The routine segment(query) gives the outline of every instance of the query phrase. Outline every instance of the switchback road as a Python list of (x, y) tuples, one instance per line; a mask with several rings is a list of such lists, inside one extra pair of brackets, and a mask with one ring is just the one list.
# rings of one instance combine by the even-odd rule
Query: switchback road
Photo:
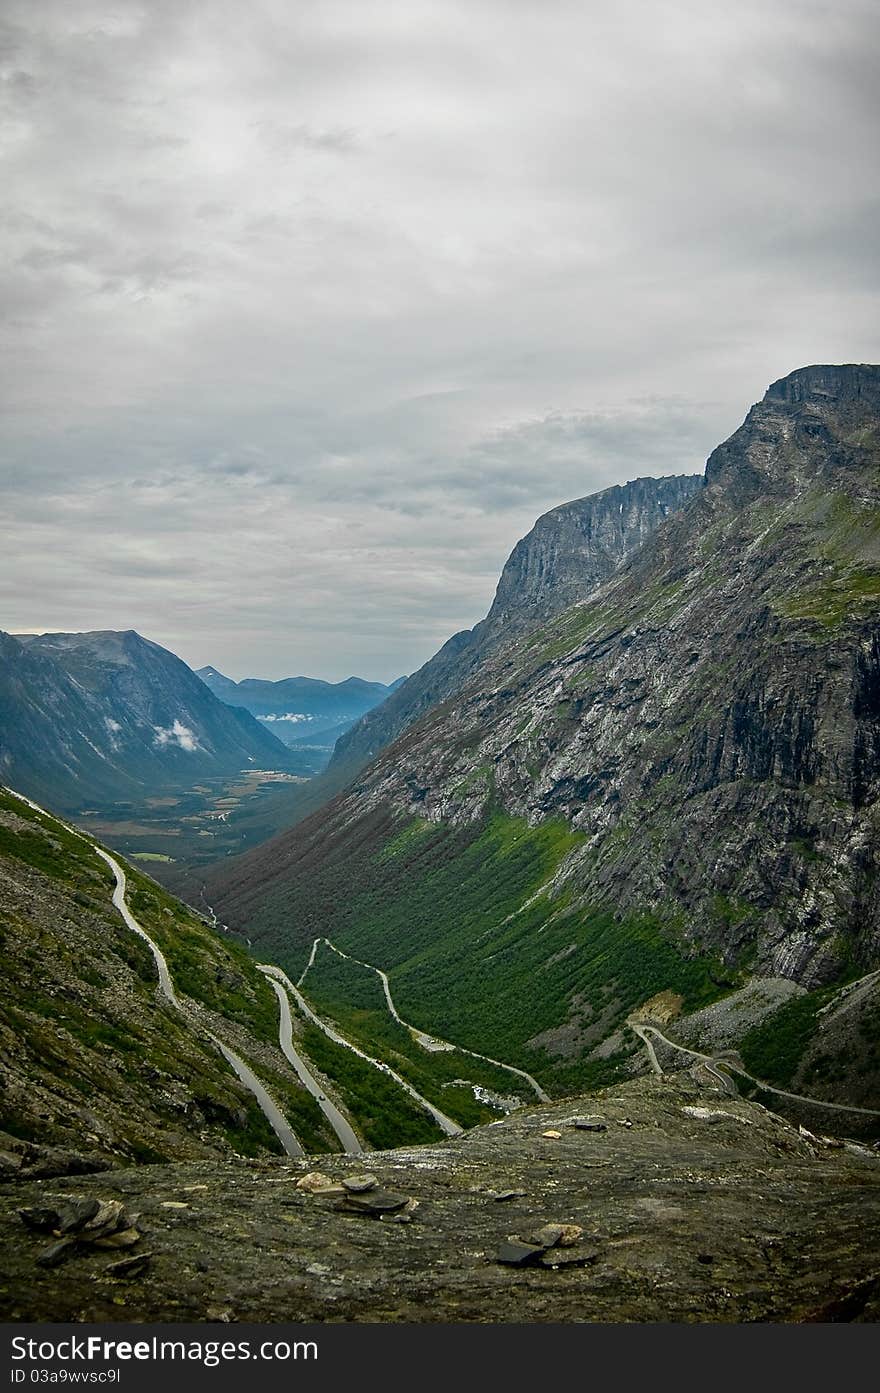
[(312, 1009), (298, 988), (280, 968), (269, 964), (260, 964), (260, 970), (283, 985), (290, 994), (301, 1012), (333, 1042), (351, 1051), (359, 1057), (395, 1080), (420, 1107), (429, 1113), (444, 1133), (449, 1136), (458, 1135), (463, 1131), (462, 1127), (437, 1108), (413, 1088), (411, 1084), (383, 1062), (372, 1057), (353, 1044), (320, 1018)]
[(314, 940), (307, 964), (297, 984), (301, 986), (308, 972), (314, 963), (318, 945), (322, 942), (340, 957), (376, 973), (381, 981), (388, 1010), (395, 1021), (410, 1033), (416, 1042), (428, 1052), (457, 1051), (502, 1069), (524, 1080), (535, 1093), (540, 1102), (549, 1102), (550, 1098), (533, 1077), (524, 1070), (438, 1037), (429, 1035), (401, 1018), (394, 1003), (387, 975), (384, 971), (374, 965), (355, 958), (341, 950), (327, 937), (320, 937)]

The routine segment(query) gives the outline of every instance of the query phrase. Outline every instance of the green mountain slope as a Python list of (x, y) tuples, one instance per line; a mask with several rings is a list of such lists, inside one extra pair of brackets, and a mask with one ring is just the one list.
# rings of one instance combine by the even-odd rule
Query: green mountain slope
[(200, 779), (229, 775), (251, 768), (287, 768), (287, 748), (246, 711), (229, 707), (213, 695), (180, 658), (131, 630), (11, 636), (0, 632), (0, 777), (10, 785), (66, 815), (114, 801), (141, 801), (149, 796), (190, 787)]
[(148, 946), (125, 926), (111, 902), (113, 877), (87, 840), (0, 787), (0, 955), (4, 983), (0, 1015), (0, 1134), (5, 1168), (65, 1172), (143, 1161), (203, 1158), (279, 1151), (278, 1142), (250, 1093), (240, 1085), (206, 1033), (215, 1028), (257, 1072), (309, 1150), (337, 1149), (316, 1103), (303, 1091), (277, 1047), (277, 1007), (271, 989), (242, 948), (220, 938), (149, 879), (128, 866), (130, 908), (165, 953), (178, 993), (201, 1006), (200, 1026), (184, 1020), (157, 992), (156, 969)]
[(773, 385), (742, 426), (708, 461), (705, 488), (652, 536), (591, 600), (571, 607), (490, 656), (466, 687), (417, 722), (326, 810), (219, 875), (210, 890), (223, 915), (292, 965), (303, 962), (308, 941), (321, 933), (391, 972), (392, 983), (409, 1018), (454, 1040), (489, 1040), (561, 1084), (600, 1076), (626, 1045), (619, 1029), (631, 1006), (667, 988), (693, 1007), (757, 974), (816, 987), (868, 970), (880, 961), (880, 808), (880, 368), (857, 366), (806, 368)]

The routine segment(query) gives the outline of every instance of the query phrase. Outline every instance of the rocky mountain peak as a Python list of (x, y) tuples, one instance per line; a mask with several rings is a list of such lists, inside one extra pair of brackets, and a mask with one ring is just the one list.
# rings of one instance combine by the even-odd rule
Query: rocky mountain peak
[(880, 404), (880, 367), (869, 364), (842, 364), (838, 365), (810, 365), (796, 370), (770, 385), (764, 397), (764, 402), (783, 402), (790, 405), (811, 402), (826, 404), (830, 402), (860, 401), (869, 402), (875, 412)]
[(516, 621), (520, 614), (527, 615), (529, 625), (583, 598), (604, 581), (621, 561), (638, 549), (661, 521), (684, 505), (702, 486), (702, 477), (681, 475), (657, 479), (644, 477), (556, 507), (538, 519), (531, 531), (516, 545), (503, 570), (493, 604), (485, 623), (490, 630)]
[(351, 775), (427, 711), (460, 690), (474, 671), (492, 654), (537, 625), (591, 595), (670, 516), (682, 508), (703, 486), (702, 475), (640, 478), (561, 505), (541, 516), (528, 534), (519, 541), (505, 564), (489, 614), (472, 629), (453, 635), (438, 653), (399, 687), (383, 705), (368, 713), (338, 744), (330, 768)]
[(740, 428), (711, 454), (706, 466), (706, 481), (710, 497), (720, 489), (728, 502), (740, 507), (762, 495), (795, 497), (814, 486), (848, 488), (855, 483), (862, 494), (866, 481), (862, 451), (876, 436), (880, 406), (880, 366), (861, 364), (806, 366), (771, 384), (762, 400), (752, 407)]

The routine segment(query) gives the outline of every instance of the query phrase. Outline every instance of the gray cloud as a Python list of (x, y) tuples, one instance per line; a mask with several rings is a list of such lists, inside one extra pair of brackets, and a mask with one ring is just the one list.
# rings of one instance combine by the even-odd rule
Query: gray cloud
[(694, 471), (772, 379), (808, 361), (877, 360), (877, 26), (873, 0), (722, 4), (719, 0), (624, 0), (612, 10), (568, 0), (323, 0), (319, 6), (225, 0), (7, 0), (0, 40), (0, 149), (8, 210), (0, 221), (0, 346), (5, 394), (1, 417), (3, 628), (137, 627), (194, 662), (273, 677), (296, 671), (389, 677), (422, 661), (448, 634), (484, 613), (505, 554), (543, 509), (638, 474)]

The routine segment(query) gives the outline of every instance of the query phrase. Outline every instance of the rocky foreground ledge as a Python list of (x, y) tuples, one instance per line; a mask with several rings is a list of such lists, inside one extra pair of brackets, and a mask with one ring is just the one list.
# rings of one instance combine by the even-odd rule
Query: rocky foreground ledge
[(536, 1107), (430, 1147), (410, 1147), (357, 1159), (329, 1155), (303, 1162), (208, 1162), (142, 1167), (72, 1178), (10, 1182), (0, 1189), (1, 1313), (4, 1320), (547, 1322), (562, 1321), (868, 1321), (880, 1318), (880, 1155), (869, 1147), (812, 1137), (753, 1103), (705, 1090), (685, 1073), (671, 1078), (643, 1078), (589, 1097)]

